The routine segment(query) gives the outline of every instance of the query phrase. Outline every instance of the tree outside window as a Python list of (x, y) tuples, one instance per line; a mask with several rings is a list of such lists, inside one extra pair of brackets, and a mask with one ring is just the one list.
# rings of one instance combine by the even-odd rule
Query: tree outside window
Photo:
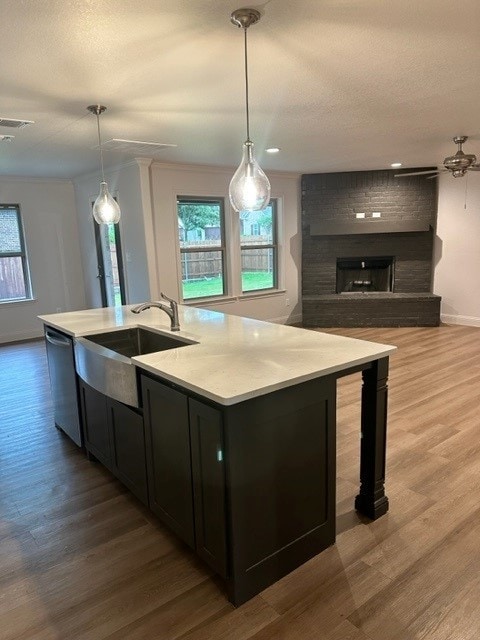
[(177, 208), (182, 274), (182, 292), (184, 300), (205, 297), (221, 296), (225, 294), (225, 257), (223, 200), (219, 199), (179, 198), (177, 202)]

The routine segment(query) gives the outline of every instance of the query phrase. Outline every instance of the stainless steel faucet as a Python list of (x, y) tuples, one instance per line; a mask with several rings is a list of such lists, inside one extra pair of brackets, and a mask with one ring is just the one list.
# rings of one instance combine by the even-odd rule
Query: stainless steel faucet
[(131, 309), (132, 313), (138, 314), (147, 309), (154, 307), (161, 309), (170, 317), (171, 325), (171, 331), (179, 331), (180, 329), (178, 314), (178, 305), (176, 301), (168, 297), (164, 293), (160, 293), (160, 298), (168, 302), (168, 305), (160, 301), (147, 302), (139, 305)]

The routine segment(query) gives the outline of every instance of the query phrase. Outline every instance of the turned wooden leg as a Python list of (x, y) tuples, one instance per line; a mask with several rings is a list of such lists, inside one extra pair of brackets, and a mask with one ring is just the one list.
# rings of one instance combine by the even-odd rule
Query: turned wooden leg
[(388, 510), (388, 499), (384, 491), (385, 473), (386, 443), (387, 421), (387, 403), (388, 389), (387, 384), (389, 359), (386, 357), (373, 362), (372, 367), (362, 372), (363, 379), (361, 419), (361, 451), (360, 474), (360, 492), (355, 501), (355, 508), (361, 513), (374, 520), (385, 514)]

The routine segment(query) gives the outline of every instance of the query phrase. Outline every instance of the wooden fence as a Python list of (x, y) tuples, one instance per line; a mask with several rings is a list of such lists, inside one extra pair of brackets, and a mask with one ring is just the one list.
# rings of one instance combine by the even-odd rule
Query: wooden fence
[(22, 263), (22, 259), (18, 257), (4, 257), (0, 259), (0, 300), (5, 300), (24, 299), (26, 296), (25, 283)]
[[(222, 261), (221, 252), (217, 250), (208, 250), (207, 247), (213, 244), (218, 247), (218, 241), (207, 241), (186, 242), (182, 243), (182, 248), (205, 247), (202, 251), (181, 252), (182, 278), (185, 281), (216, 277), (222, 274)], [(248, 249), (248, 251), (242, 251), (241, 262), (242, 260), (242, 271), (255, 272), (264, 272), (271, 273), (273, 269), (271, 248), (264, 248)], [(267, 240), (263, 237), (259, 236), (241, 244), (244, 249), (250, 245), (257, 245)]]

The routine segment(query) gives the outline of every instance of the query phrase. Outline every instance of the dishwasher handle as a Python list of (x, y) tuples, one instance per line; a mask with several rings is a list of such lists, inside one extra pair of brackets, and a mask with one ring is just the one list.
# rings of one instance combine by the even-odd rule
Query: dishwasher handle
[(67, 347), (71, 346), (71, 341), (70, 339), (59, 334), (54, 334), (46, 330), (45, 335), (46, 340), (53, 345), (63, 347)]

